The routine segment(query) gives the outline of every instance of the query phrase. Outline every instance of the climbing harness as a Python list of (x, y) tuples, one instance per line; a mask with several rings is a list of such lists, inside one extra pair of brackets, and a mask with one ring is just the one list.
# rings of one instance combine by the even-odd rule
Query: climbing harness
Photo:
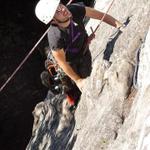
[[(77, 88), (74, 88), (75, 85), (69, 77), (63, 72), (61, 68), (55, 66), (51, 60), (51, 58), (49, 58), (54, 56), (50, 55), (46, 61), (45, 66), (45, 68), (50, 72), (43, 71), (41, 75), (42, 84), (47, 87), (49, 88), (49, 90), (55, 94), (64, 94), (66, 95), (66, 99), (71, 108), (71, 106), (75, 106), (77, 104), (80, 94), (81, 93), (76, 93)], [(73, 91), (74, 89), (74, 93)], [(76, 94), (78, 95), (75, 95)]]
[[(47, 58), (45, 62), (45, 68), (48, 72), (49, 76), (44, 76), (47, 78), (48, 78), (49, 77), (53, 82), (51, 86), (55, 89), (54, 90), (61, 92), (59, 91), (61, 91), (63, 95), (67, 89), (67, 87), (65, 83), (64, 84), (65, 76), (66, 76), (62, 69), (59, 66), (56, 62), (50, 50), (47, 56)], [(46, 82), (45, 81), (46, 84), (46, 88), (48, 84), (47, 83), (47, 82), (51, 82), (50, 81), (48, 81)], [(40, 79), (42, 79), (45, 80), (42, 78)], [(46, 74), (45, 72), (44, 74)], [(47, 79), (46, 79), (47, 80), (49, 79)]]

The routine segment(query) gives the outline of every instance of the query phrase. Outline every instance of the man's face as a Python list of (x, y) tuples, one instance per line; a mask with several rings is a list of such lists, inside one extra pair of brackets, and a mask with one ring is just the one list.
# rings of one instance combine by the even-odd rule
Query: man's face
[(59, 6), (58, 6), (54, 16), (54, 19), (60, 23), (62, 23), (66, 21), (72, 16), (71, 12), (66, 8), (68, 7), (63, 6), (65, 5), (59, 4)]

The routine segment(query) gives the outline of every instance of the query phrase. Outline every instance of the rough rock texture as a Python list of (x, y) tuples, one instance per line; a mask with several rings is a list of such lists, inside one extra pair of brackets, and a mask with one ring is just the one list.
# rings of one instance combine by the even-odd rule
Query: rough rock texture
[(150, 88), (150, 81), (148, 77), (149, 77), (150, 73), (149, 67), (150, 55), (150, 29), (149, 27), (149, 31), (146, 37), (146, 41), (145, 42), (142, 46), (140, 56), (140, 60), (139, 67), (137, 85), (138, 83), (138, 90), (133, 102), (131, 110), (129, 115), (126, 119), (123, 125), (118, 133), (118, 137), (115, 141), (115, 142), (110, 144), (108, 149), (114, 149), (119, 150), (121, 149), (126, 150), (130, 149), (143, 150), (149, 150), (150, 148), (150, 110), (149, 106), (150, 102), (150, 96), (149, 92)]
[[(149, 108), (149, 82), (148, 78), (150, 73), (149, 68), (149, 48), (150, 50), (149, 41), (149, 36), (148, 31), (150, 24), (150, 20), (149, 16), (150, 12), (150, 0), (126, 0), (122, 1), (116, 0), (113, 5), (109, 13), (123, 22), (127, 25), (121, 32), (103, 23), (96, 34), (96, 38), (92, 43), (90, 47), (93, 59), (93, 69), (90, 77), (86, 81), (81, 99), (75, 113), (68, 112), (68, 107), (63, 96), (63, 95), (53, 98), (51, 94), (47, 95), (46, 101), (37, 105), (34, 111), (34, 122), (31, 140), (26, 149), (53, 150), (59, 149), (64, 150), (113, 150), (119, 149), (128, 150), (146, 150), (150, 149), (148, 141), (150, 137), (149, 133), (150, 129)], [(139, 49), (141, 53), (139, 54), (140, 59), (139, 66), (137, 66), (138, 55)], [(96, 0), (96, 7), (100, 4), (100, 0)], [(93, 21), (90, 21), (88, 26), (93, 25)], [(134, 74), (136, 67), (137, 74)], [(146, 41), (144, 40), (147, 35)]]
[[(27, 149), (35, 150), (36, 149), (55, 149), (60, 150), (65, 149), (69, 139), (70, 139), (72, 132), (74, 128), (75, 123), (74, 116), (66, 107), (66, 101), (63, 102), (65, 103), (62, 103), (65, 98), (65, 97), (60, 94), (61, 95), (54, 96), (49, 90), (48, 97), (50, 98), (45, 100), (47, 101), (39, 103), (36, 107), (33, 113), (34, 117), (34, 124), (32, 132), (32, 137), (28, 146)], [(63, 110), (61, 106), (65, 106)]]

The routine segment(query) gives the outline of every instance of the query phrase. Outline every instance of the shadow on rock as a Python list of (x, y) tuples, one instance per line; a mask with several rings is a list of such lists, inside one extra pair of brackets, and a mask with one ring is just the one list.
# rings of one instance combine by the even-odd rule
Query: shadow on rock
[[(121, 29), (118, 30), (110, 36), (109, 40), (106, 46), (106, 50), (105, 48), (103, 59), (107, 60), (108, 62), (110, 58), (110, 57), (113, 52), (113, 49), (116, 42), (119, 37), (123, 32), (122, 33)], [(128, 17), (124, 23), (125, 27), (124, 25), (124, 29), (128, 24), (130, 21), (130, 17)]]
[(47, 97), (45, 101), (38, 104), (35, 108), (33, 112), (34, 117), (34, 121), (32, 133), (32, 136), (28, 145), (26, 149), (29, 150), (43, 149), (58, 150), (66, 149), (66, 145), (67, 146), (73, 131), (75, 124), (74, 113), (70, 112), (69, 108), (65, 95), (61, 94), (55, 95), (49, 91)]

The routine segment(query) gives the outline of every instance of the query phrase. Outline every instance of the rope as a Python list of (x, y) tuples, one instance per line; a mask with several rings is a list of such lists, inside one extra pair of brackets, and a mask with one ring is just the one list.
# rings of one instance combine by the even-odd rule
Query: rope
[[(100, 21), (100, 22), (95, 29), (94, 31), (92, 27), (90, 27), (91, 31), (92, 32), (90, 36), (88, 37), (87, 42), (85, 49), (85, 51), (83, 53), (87, 52), (86, 51), (86, 49), (94, 38), (95, 38), (95, 33), (100, 26), (105, 17), (109, 11), (113, 4), (115, 0), (112, 0), (112, 1), (107, 10), (104, 14), (101, 20)], [(95, 58), (94, 57), (94, 59), (95, 59)]]
[(0, 89), (0, 93), (2, 91), (9, 82), (14, 76), (26, 61), (33, 52), (37, 46), (42, 40), (45, 36), (49, 30), (50, 27), (49, 27), (38, 41), (26, 56), (20, 64), (12, 74), (1, 87)]
[(115, 0), (112, 0), (112, 1), (107, 10), (104, 14), (101, 20), (100, 21), (100, 22), (97, 26), (93, 32), (93, 30), (91, 26), (92, 34), (96, 34), (95, 33), (100, 26), (105, 17), (108, 13), (113, 4)]
[[(115, 0), (112, 0), (112, 1), (107, 10), (104, 14), (101, 20), (100, 21), (100, 22), (95, 29), (94, 31), (92, 28), (91, 26), (90, 28), (92, 32), (92, 34), (96, 34), (95, 33), (100, 26), (103, 21), (105, 17), (108, 13), (113, 4)], [(68, 5), (72, 3), (73, 1), (74, 0), (70, 0), (67, 4)]]
[(66, 5), (70, 5), (73, 1), (74, 0), (70, 0)]

